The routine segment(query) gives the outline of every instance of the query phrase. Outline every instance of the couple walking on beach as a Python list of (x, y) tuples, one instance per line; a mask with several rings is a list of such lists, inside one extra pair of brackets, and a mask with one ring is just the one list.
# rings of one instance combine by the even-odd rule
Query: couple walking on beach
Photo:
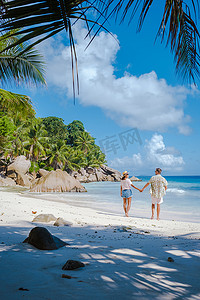
[(165, 178), (161, 176), (161, 174), (162, 170), (160, 168), (156, 168), (155, 172), (155, 176), (152, 176), (149, 182), (141, 189), (138, 188), (134, 186), (128, 177), (129, 177), (128, 171), (124, 171), (122, 175), (123, 175), (121, 181), (121, 186), (120, 193), (121, 191), (121, 196), (123, 199), (123, 206), (126, 217), (128, 217), (128, 213), (130, 209), (131, 205), (131, 199), (132, 195), (131, 186), (141, 192), (150, 184), (151, 186), (150, 190), (152, 201), (152, 214), (151, 219), (154, 219), (155, 206), (157, 203), (157, 220), (159, 220), (160, 210), (160, 205), (163, 201), (163, 197), (166, 191), (167, 187), (167, 182)]

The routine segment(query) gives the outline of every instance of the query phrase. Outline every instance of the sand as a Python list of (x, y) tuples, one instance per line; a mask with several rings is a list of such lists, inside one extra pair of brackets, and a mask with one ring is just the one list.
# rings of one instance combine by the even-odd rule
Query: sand
[[(7, 192), (5, 188), (0, 190), (0, 198), (0, 299), (60, 299), (186, 299), (200, 299), (200, 223), (170, 221), (162, 220), (158, 221), (145, 218), (124, 217), (123, 213), (118, 215), (81, 207), (76, 207), (46, 199), (33, 198), (28, 196), (24, 197), (18, 192)], [(39, 250), (28, 244), (22, 243), (34, 226), (42, 226), (46, 228), (53, 234), (70, 245), (53, 251)], [(32, 223), (33, 218), (41, 213), (46, 214), (53, 214), (56, 218), (60, 217), (74, 224), (70, 226), (55, 227), (52, 223)], [(85, 264), (85, 268), (69, 271), (63, 271), (62, 267), (68, 259), (79, 260)], [(72, 278), (62, 278), (62, 273)], [(170, 256), (174, 262), (167, 261)]]

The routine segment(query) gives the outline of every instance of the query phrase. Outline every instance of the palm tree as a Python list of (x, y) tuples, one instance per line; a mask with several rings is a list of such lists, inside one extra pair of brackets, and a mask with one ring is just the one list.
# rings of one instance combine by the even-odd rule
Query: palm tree
[(73, 148), (72, 147), (73, 151), (70, 158), (71, 164), (73, 168), (74, 169), (78, 170), (82, 168), (82, 167), (86, 167), (87, 166), (87, 162), (85, 153), (81, 150), (79, 149)]
[[(3, 49), (13, 43), (18, 41), (20, 37), (17, 35), (9, 38), (9, 34), (16, 34), (18, 30), (13, 30), (0, 37), (0, 79), (1, 85), (5, 85), (7, 83), (11, 83), (11, 79), (16, 83), (24, 83), (32, 82), (35, 84), (46, 84), (43, 74), (44, 72), (42, 58), (36, 50), (32, 49), (23, 54), (19, 54), (26, 46), (22, 43), (4, 51)], [(25, 119), (33, 119), (35, 115), (35, 111), (32, 106), (31, 99), (27, 96), (18, 94), (7, 91), (3, 89), (0, 89), (0, 112), (4, 113), (5, 117), (8, 117), (12, 120), (13, 126), (16, 125), (14, 134), (0, 137), (1, 141), (0, 144), (1, 150), (0, 157), (3, 153), (5, 157), (8, 153), (12, 157), (24, 153), (25, 150), (23, 144), (22, 135), (24, 131), (22, 125), (16, 124), (17, 120), (22, 122)]]
[(99, 166), (106, 163), (106, 159), (104, 158), (106, 158), (105, 154), (101, 151), (100, 147), (95, 144), (92, 150), (92, 154), (94, 155), (95, 159), (95, 161)]
[(5, 141), (4, 143), (5, 147), (3, 152), (5, 157), (8, 153), (12, 157), (16, 157), (17, 155), (21, 155), (26, 153), (26, 149), (24, 147), (23, 141), (27, 139), (27, 133), (31, 123), (35, 118), (35, 111), (32, 106), (30, 98), (27, 96), (21, 95), (14, 93), (9, 92), (2, 89), (0, 89), (0, 109), (1, 115), (6, 117), (10, 119), (10, 121), (15, 129), (12, 136), (8, 134), (6, 138), (0, 137), (0, 139)]
[[(53, 0), (35, 1), (31, 0), (23, 1), (14, 0), (6, 2), (1, 1), (2, 21), (0, 27), (4, 31), (23, 28), (18, 32), (24, 35), (21, 39), (6, 48), (7, 50), (25, 41), (29, 41), (34, 39), (34, 41), (27, 49), (54, 35), (65, 29), (69, 36), (69, 40), (71, 47), (72, 63), (73, 77), (74, 79), (74, 57), (77, 62), (73, 37), (71, 20), (76, 21), (80, 19), (85, 20), (86, 23), (93, 22), (93, 26), (97, 23), (99, 27), (96, 33), (100, 30), (108, 19), (113, 15), (117, 18), (121, 17), (120, 21), (124, 21), (130, 11), (130, 20), (132, 20), (139, 8), (142, 6), (139, 19), (138, 29), (141, 30), (145, 18), (155, 0), (104, 0), (94, 0), (93, 2), (80, 0)], [(198, 29), (198, 18), (197, 14), (199, 10), (199, 0), (190, 0), (190, 6), (182, 0), (165, 0), (164, 12), (161, 18), (161, 22), (157, 36), (161, 36), (162, 42), (167, 34), (167, 44), (170, 43), (176, 64), (176, 70), (183, 78), (195, 81), (195, 76), (200, 77), (200, 66), (199, 43), (200, 35)], [(95, 10), (99, 15), (96, 20), (88, 20), (87, 14), (90, 9)], [(103, 18), (102, 25), (98, 24), (101, 18)], [(91, 29), (89, 29), (88, 35)], [(16, 34), (12, 34), (14, 37)]]
[(49, 138), (47, 137), (47, 133), (44, 126), (39, 119), (35, 119), (35, 120), (32, 126), (29, 130), (28, 134), (28, 138), (27, 140), (23, 142), (23, 144), (26, 149), (27, 155), (29, 158), (31, 160), (35, 162), (39, 160), (38, 159), (40, 155), (44, 156), (46, 155), (45, 146), (47, 147)]
[(11, 119), (7, 116), (4, 116), (1, 112), (0, 114), (0, 156), (4, 155), (4, 158), (9, 154), (12, 148), (12, 142), (14, 138), (13, 134), (16, 128)]
[(30, 122), (29, 118), (27, 122), (27, 120), (22, 120), (20, 114), (16, 113), (16, 115), (14, 115), (13, 121), (15, 125), (15, 130), (13, 134), (12, 147), (11, 156), (17, 157), (19, 155), (26, 155), (27, 152), (24, 145), (24, 141), (27, 141), (28, 137), (28, 133), (30, 128)]
[(78, 147), (76, 148), (81, 150), (85, 153), (86, 153), (90, 150), (93, 145), (94, 147), (94, 141), (95, 141), (93, 137), (91, 137), (89, 133), (85, 131), (83, 132), (81, 132), (81, 133), (77, 139), (75, 141), (75, 146)]
[(75, 142), (80, 135), (85, 131), (84, 126), (82, 122), (78, 120), (74, 120), (74, 121), (68, 124), (67, 127), (67, 144), (73, 146), (75, 145)]
[[(51, 165), (54, 169), (55, 170), (58, 168), (64, 169), (65, 165), (65, 164), (67, 161), (67, 155), (68, 147), (63, 140), (58, 140), (57, 143), (50, 145), (50, 147), (48, 151), (47, 152), (47, 156), (48, 156), (47, 160), (49, 161), (50, 167)], [(49, 151), (49, 155), (48, 153)]]
[(81, 167), (85, 167), (87, 165), (86, 160), (86, 158), (83, 152), (84, 151), (79, 150), (74, 147), (67, 145), (67, 150), (65, 154), (66, 161), (65, 164), (65, 169), (68, 170), (77, 170), (81, 168)]
[(99, 146), (96, 145), (95, 144), (87, 154), (86, 157), (86, 166), (95, 167), (97, 168), (101, 166), (99, 165), (105, 164), (106, 162), (105, 158), (105, 154), (103, 153), (102, 152)]

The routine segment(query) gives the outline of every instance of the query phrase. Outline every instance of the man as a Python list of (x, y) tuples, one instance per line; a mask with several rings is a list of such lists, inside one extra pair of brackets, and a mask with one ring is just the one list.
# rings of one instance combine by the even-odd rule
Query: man
[(151, 184), (150, 193), (151, 193), (152, 203), (152, 214), (151, 219), (154, 219), (155, 205), (156, 203), (157, 205), (157, 220), (159, 220), (160, 210), (160, 205), (163, 201), (163, 196), (165, 195), (167, 188), (167, 182), (165, 178), (161, 176), (161, 174), (162, 170), (160, 168), (156, 168), (155, 173), (156, 175), (151, 177), (150, 181), (145, 185), (141, 191), (142, 191), (150, 184)]

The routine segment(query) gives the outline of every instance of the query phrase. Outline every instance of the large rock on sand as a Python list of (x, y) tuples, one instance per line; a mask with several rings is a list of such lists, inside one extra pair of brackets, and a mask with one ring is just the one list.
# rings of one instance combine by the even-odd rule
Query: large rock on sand
[(32, 222), (36, 222), (47, 223), (54, 221), (54, 222), (58, 219), (52, 214), (40, 214), (34, 218)]
[(0, 186), (15, 186), (16, 184), (14, 180), (10, 178), (8, 178), (0, 174)]
[(27, 160), (25, 156), (21, 155), (22, 156), (18, 156), (13, 163), (8, 166), (7, 171), (7, 176), (10, 178), (14, 179), (18, 185), (30, 187), (31, 184), (29, 178), (30, 180), (29, 175), (26, 174), (31, 166), (31, 164), (30, 160)]
[(69, 171), (71, 176), (80, 181), (81, 182), (87, 182), (106, 181), (120, 181), (121, 179), (121, 173), (118, 171), (105, 165), (101, 165), (98, 169), (96, 168), (90, 167), (82, 168), (76, 172), (74, 171)]
[[(114, 181), (118, 181), (122, 180), (121, 179), (121, 173), (119, 171), (109, 167), (105, 165), (102, 165), (100, 169), (105, 175), (109, 176), (109, 175), (113, 177), (114, 179)], [(111, 177), (108, 178), (109, 182), (111, 180), (113, 181), (111, 178)]]
[(40, 177), (45, 176), (50, 172), (44, 169), (40, 169), (39, 168), (38, 173)]
[(69, 226), (73, 224), (73, 223), (67, 221), (60, 217), (56, 218), (53, 214), (40, 214), (34, 218), (32, 222), (39, 223), (48, 223), (54, 221), (54, 226)]
[(31, 186), (31, 181), (30, 183), (29, 176), (25, 174), (23, 174), (17, 173), (17, 177), (16, 182), (18, 185), (29, 187)]
[(53, 225), (56, 226), (69, 226), (74, 224), (72, 223), (67, 221), (60, 217), (58, 218), (57, 219)]
[(142, 180), (134, 176), (133, 176), (129, 179), (132, 181), (142, 181)]
[(20, 174), (26, 174), (29, 170), (30, 166), (31, 168), (31, 164), (30, 160), (27, 160), (25, 156), (21, 155), (22, 156), (18, 156), (13, 163), (8, 166), (7, 171), (9, 172), (13, 171)]
[(56, 171), (52, 171), (47, 174), (47, 175), (40, 178), (37, 182), (33, 183), (30, 189), (31, 192), (86, 192), (86, 189), (80, 183), (80, 182), (68, 174), (67, 172), (57, 169)]
[(68, 244), (51, 234), (46, 228), (42, 227), (34, 227), (30, 232), (28, 238), (25, 239), (23, 243), (28, 243), (41, 250), (55, 250)]

